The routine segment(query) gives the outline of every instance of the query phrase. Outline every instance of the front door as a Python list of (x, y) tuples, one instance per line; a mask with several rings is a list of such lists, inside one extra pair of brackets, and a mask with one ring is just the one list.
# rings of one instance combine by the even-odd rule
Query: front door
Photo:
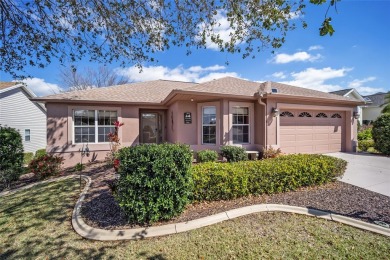
[(141, 113), (141, 143), (161, 143), (162, 141), (162, 117), (159, 113), (153, 112), (145, 112)]

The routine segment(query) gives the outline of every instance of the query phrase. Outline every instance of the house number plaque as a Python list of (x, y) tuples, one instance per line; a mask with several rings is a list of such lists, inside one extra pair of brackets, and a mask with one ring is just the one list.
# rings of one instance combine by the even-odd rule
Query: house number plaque
[(191, 124), (192, 122), (192, 117), (191, 112), (185, 112), (184, 115), (184, 123), (187, 124)]

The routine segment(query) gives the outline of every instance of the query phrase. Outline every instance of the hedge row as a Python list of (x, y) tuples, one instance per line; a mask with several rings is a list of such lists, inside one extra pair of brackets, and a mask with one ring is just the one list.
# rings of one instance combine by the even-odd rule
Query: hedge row
[(194, 165), (192, 169), (192, 173), (194, 186), (193, 195), (193, 200), (198, 201), (208, 200), (206, 201), (217, 200), (232, 199), (252, 194), (270, 194), (294, 190), (300, 187), (323, 184), (332, 181), (343, 174), (346, 168), (347, 162), (341, 159), (323, 155), (308, 155), (298, 154), (296, 155), (288, 155), (276, 158), (259, 161), (249, 161), (234, 163), (216, 163), (212, 162)]

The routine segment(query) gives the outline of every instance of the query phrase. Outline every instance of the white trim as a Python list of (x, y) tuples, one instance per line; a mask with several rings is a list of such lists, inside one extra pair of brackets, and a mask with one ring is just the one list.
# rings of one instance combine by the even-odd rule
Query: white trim
[[(220, 144), (220, 124), (221, 120), (220, 109), (220, 102), (206, 102), (204, 103), (198, 103), (197, 106), (197, 120), (198, 124), (197, 127), (198, 131), (197, 135), (198, 145), (203, 146), (201, 147), (209, 146), (213, 147), (221, 145)], [(214, 144), (203, 144), (203, 129), (202, 125), (203, 121), (203, 107), (215, 107), (216, 109), (216, 143)]]
[[(251, 102), (236, 102), (230, 101), (229, 104), (229, 128), (227, 129), (229, 134), (229, 139), (228, 144), (231, 145), (235, 145), (239, 146), (244, 145), (250, 145), (255, 143), (254, 139), (255, 133), (254, 124), (255, 126), (254, 117), (254, 104)], [(249, 132), (248, 143), (233, 143), (233, 133), (232, 129), (233, 125), (233, 115), (232, 113), (233, 107), (247, 107), (249, 110)]]

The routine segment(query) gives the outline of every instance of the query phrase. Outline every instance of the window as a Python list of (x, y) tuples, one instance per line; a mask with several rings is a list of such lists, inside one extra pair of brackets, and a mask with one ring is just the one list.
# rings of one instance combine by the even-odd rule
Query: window
[(232, 110), (232, 121), (233, 139), (233, 143), (236, 144), (249, 143), (249, 108), (247, 107), (233, 107)]
[(117, 111), (93, 110), (74, 110), (74, 143), (89, 143), (104, 142), (108, 142), (108, 133), (114, 131), (114, 124), (117, 119)]
[(324, 113), (320, 112), (322, 113), (319, 113), (315, 116), (318, 118), (327, 118), (328, 116)]
[(280, 116), (281, 117), (294, 117), (294, 116), (291, 112), (287, 111), (285, 111), (281, 113)]
[(301, 112), (303, 113), (300, 113), (298, 117), (312, 117), (310, 113), (306, 112)]
[(25, 129), (25, 141), (29, 142), (31, 140), (30, 129)]
[(332, 115), (331, 118), (342, 118), (340, 114), (336, 113)]
[(202, 110), (202, 144), (216, 144), (216, 107), (214, 106), (209, 106), (207, 107), (203, 107)]

